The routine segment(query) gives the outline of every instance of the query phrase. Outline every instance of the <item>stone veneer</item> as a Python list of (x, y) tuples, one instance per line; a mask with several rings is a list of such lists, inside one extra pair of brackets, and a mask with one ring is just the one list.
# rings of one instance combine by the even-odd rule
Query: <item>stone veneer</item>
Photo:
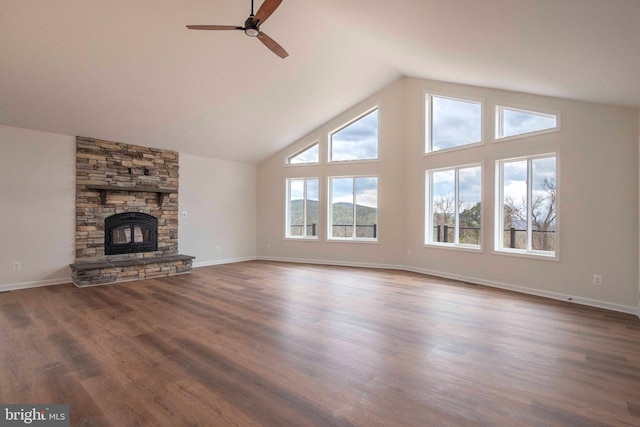
[[(75, 239), (76, 263), (71, 265), (73, 282), (79, 286), (85, 286), (190, 272), (193, 257), (178, 254), (178, 225), (179, 153), (171, 151), (81, 137), (76, 138), (76, 234)], [(105, 255), (104, 246), (105, 240), (104, 219), (112, 215), (124, 212), (138, 212), (152, 215), (158, 219), (158, 251), (115, 255)], [(91, 187), (110, 187), (106, 191)], [(154, 189), (163, 190), (162, 198)], [(112, 187), (122, 187), (121, 191)]]

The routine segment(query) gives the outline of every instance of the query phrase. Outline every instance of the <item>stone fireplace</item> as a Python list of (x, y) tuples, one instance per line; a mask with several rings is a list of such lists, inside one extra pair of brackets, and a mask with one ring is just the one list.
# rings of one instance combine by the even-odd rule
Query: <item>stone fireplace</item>
[(191, 272), (193, 257), (178, 254), (178, 152), (81, 137), (77, 137), (76, 145), (76, 262), (71, 265), (73, 282), (79, 286), (87, 286)]

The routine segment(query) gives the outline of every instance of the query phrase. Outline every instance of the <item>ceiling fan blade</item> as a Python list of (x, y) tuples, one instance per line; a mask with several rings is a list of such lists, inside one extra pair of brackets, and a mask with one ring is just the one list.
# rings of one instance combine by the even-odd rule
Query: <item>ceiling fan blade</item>
[(244, 28), (242, 27), (235, 26), (213, 25), (189, 25), (185, 26), (189, 29), (196, 30), (244, 30)]
[(265, 0), (255, 15), (253, 21), (254, 23), (258, 22), (262, 25), (267, 19), (278, 7), (281, 4), (282, 0)]
[(260, 32), (257, 37), (264, 45), (277, 55), (282, 58), (287, 58), (288, 54), (285, 49), (280, 46), (280, 45), (267, 35), (263, 32)]

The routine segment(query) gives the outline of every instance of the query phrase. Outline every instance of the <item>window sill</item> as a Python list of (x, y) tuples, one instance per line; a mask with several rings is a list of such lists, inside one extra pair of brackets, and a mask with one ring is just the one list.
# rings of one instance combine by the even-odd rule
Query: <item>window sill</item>
[(502, 255), (533, 259), (548, 261), (554, 261), (558, 262), (559, 260), (558, 254), (556, 253), (536, 252), (532, 251), (512, 250), (502, 249), (500, 250), (494, 250), (493, 253), (497, 255)]
[(476, 148), (485, 145), (484, 141), (479, 141), (481, 142), (477, 142), (463, 145), (449, 148), (432, 151), (425, 151), (422, 156), (428, 157), (436, 155), (454, 152), (463, 150)]
[(327, 238), (326, 242), (355, 243), (376, 244), (380, 243), (378, 239), (353, 238)]
[(520, 134), (500, 137), (501, 136), (495, 136), (493, 139), (493, 143), (507, 142), (510, 141), (529, 138), (548, 134), (553, 133), (560, 132), (560, 127), (558, 127), (536, 131), (528, 132)]
[(347, 160), (327, 161), (326, 165), (338, 165), (362, 163), (380, 163), (380, 159), (378, 158), (376, 159), (361, 159)]
[(427, 243), (422, 246), (426, 248), (432, 248), (450, 250), (463, 251), (467, 252), (480, 253), (484, 252), (482, 246), (462, 245), (447, 244), (439, 243), (441, 244), (435, 243)]

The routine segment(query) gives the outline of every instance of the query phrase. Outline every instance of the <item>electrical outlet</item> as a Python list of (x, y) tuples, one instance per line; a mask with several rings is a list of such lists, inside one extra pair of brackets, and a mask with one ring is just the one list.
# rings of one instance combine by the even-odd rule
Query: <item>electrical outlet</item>
[(22, 268), (21, 262), (19, 261), (14, 261), (13, 264), (13, 271), (20, 271)]
[(603, 285), (603, 276), (599, 274), (593, 274), (593, 279), (592, 281), (593, 285)]

